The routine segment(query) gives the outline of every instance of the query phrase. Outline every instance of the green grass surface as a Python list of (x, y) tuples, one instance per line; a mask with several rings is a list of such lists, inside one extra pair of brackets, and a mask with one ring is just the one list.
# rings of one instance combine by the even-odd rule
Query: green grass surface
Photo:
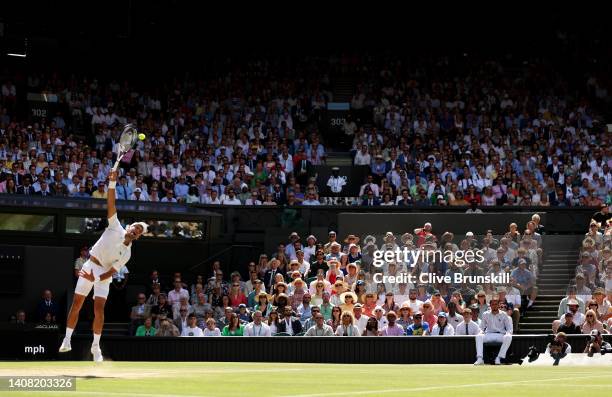
[(487, 366), (476, 367), (469, 365), (384, 365), (247, 363), (105, 362), (101, 364), (85, 362), (1, 362), (0, 375), (41, 376), (61, 375), (77, 376), (77, 392), (0, 392), (0, 396), (107, 396), (111, 397), (198, 396), (242, 397), (287, 396), (315, 397), (354, 396), (432, 396), (445, 395), (453, 397), (468, 396), (551, 396), (555, 397), (585, 395), (591, 397), (612, 395), (612, 368), (608, 366)]

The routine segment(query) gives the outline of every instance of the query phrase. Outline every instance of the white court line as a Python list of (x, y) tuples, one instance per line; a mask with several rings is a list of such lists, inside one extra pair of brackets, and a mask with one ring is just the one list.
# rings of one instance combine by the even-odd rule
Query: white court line
[(68, 395), (67, 392), (71, 396), (85, 395), (90, 396), (123, 396), (146, 397), (201, 397), (205, 394), (196, 395), (176, 394), (163, 394), (165, 393), (157, 394), (140, 393), (120, 392), (109, 392), (87, 391), (44, 391), (45, 395), (56, 395), (58, 394), (64, 396)]
[(558, 378), (536, 379), (518, 381), (496, 382), (480, 383), (456, 385), (435, 386), (425, 387), (404, 388), (392, 389), (366, 390), (360, 391), (321, 393), (312, 394), (292, 395), (287, 395), (282, 397), (318, 397), (345, 396), (390, 393), (417, 391), (424, 391), (450, 389), (488, 386), (511, 385), (524, 383), (541, 382), (561, 381), (594, 378), (607, 378), (611, 376), (593, 375), (587, 376)]

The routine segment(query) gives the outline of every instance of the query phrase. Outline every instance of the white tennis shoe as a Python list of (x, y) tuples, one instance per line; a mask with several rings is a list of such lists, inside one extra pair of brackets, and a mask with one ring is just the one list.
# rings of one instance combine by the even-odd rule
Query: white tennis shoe
[(90, 350), (92, 354), (94, 362), (103, 362), (103, 359), (102, 352), (99, 345), (95, 345), (93, 343)]
[(71, 351), (71, 342), (70, 338), (66, 338), (66, 336), (63, 340), (62, 344), (59, 349), (59, 352), (62, 353)]
[(473, 364), (476, 365), (484, 365), (484, 361), (482, 357), (478, 357), (475, 363)]

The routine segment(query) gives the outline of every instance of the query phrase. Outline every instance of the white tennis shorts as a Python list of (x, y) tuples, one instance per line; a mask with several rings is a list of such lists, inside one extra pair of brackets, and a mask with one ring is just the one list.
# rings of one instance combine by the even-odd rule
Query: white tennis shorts
[[(88, 296), (92, 288), (94, 289), (94, 298), (96, 297), (107, 298), (112, 277), (102, 281), (90, 281), (80, 276), (75, 289), (75, 293), (84, 296)], [(93, 269), (94, 276), (98, 276), (106, 271), (104, 268), (94, 263), (89, 259), (83, 266), (81, 270), (90, 274)]]

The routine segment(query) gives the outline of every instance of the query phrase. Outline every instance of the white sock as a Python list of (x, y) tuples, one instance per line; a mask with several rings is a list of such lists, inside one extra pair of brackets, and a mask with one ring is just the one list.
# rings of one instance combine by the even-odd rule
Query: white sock
[(73, 334), (74, 329), (73, 328), (69, 328), (67, 326), (66, 330), (66, 333), (65, 338), (67, 339), (71, 339), (72, 334)]
[(93, 337), (93, 345), (99, 345), (101, 334), (94, 334)]

